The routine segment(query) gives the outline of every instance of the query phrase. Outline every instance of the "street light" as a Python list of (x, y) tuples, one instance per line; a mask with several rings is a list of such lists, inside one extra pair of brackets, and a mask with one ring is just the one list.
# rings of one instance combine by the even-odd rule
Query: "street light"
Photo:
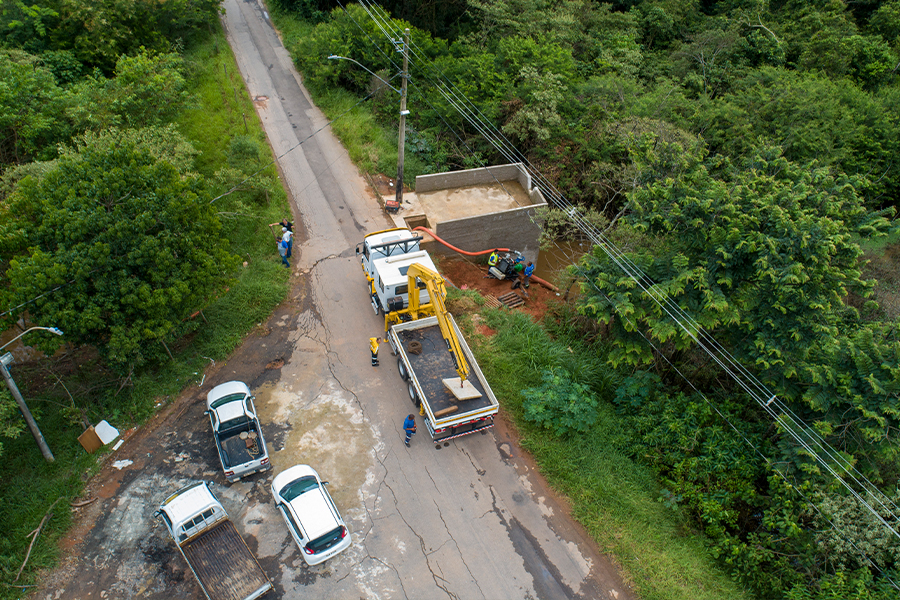
[[(408, 65), (408, 52), (410, 31), (407, 27), (404, 32), (404, 39), (402, 43), (403, 61), (403, 67), (401, 72), (402, 80), (401, 89), (397, 90), (386, 81), (355, 60), (350, 58), (334, 55), (330, 55), (327, 59), (339, 59), (353, 62), (378, 79), (394, 91), (401, 95), (398, 146), (398, 171), (395, 189), (395, 207), (385, 207), (394, 210), (398, 210), (402, 204), (405, 146), (405, 121), (410, 112), (406, 107), (407, 97)], [(386, 205), (391, 203), (387, 201)]]
[[(0, 372), (5, 380), (7, 385), (26, 421), (32, 434), (40, 449), (45, 459), (51, 463), (55, 460), (38, 426), (28, 408), (10, 373), (7, 366), (13, 362), (13, 354), (8, 352), (0, 357)], [(2, 346), (0, 350), (1, 351), (8, 346), (31, 331), (36, 330), (45, 330), (57, 335), (63, 335), (62, 331), (56, 327), (45, 327), (35, 326), (28, 329)]]

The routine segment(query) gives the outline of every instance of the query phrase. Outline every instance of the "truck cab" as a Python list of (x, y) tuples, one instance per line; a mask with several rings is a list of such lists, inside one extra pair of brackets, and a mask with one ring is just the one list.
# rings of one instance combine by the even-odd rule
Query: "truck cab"
[(162, 518), (170, 535), (179, 545), (208, 529), (227, 516), (224, 509), (209, 489), (204, 481), (183, 488), (165, 500), (158, 513)]
[[(378, 232), (366, 236), (361, 244), (357, 246), (356, 251), (369, 284), (370, 301), (376, 314), (392, 312), (409, 307), (409, 294), (407, 272), (412, 264), (418, 263), (435, 272), (436, 268), (427, 252), (421, 249), (420, 244), (422, 237), (405, 228), (397, 228)], [(420, 301), (423, 305), (429, 302), (428, 292), (423, 282), (418, 287)]]

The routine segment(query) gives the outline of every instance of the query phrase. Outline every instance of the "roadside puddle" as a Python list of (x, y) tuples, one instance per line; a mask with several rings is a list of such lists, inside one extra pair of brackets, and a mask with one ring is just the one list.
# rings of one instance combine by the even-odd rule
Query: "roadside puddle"
[(329, 481), (329, 490), (342, 512), (360, 506), (362, 499), (361, 493), (367, 482), (367, 472), (374, 461), (375, 434), (363, 416), (357, 402), (333, 380), (328, 380), (314, 397), (307, 397), (302, 393), (291, 389), (283, 382), (266, 384), (255, 390), (255, 403), (264, 427), (270, 423), (285, 430), (275, 443), (270, 443), (269, 452), (275, 475), (296, 464), (307, 464), (314, 468), (323, 480)]

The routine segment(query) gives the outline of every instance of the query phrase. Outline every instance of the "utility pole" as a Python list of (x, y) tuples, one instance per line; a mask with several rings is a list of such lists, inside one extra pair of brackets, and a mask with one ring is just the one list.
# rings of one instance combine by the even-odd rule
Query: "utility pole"
[(26, 404), (7, 367), (13, 361), (13, 357), (11, 353), (7, 353), (0, 358), (0, 372), (5, 380), (7, 385), (24, 417), (33, 436), (39, 447), (44, 458), (49, 462), (54, 462), (54, 457), (45, 440), (38, 426)]
[(395, 198), (398, 210), (402, 205), (403, 191), (404, 158), (405, 150), (405, 124), (406, 116), (410, 113), (407, 109), (408, 54), (408, 50), (410, 31), (407, 27), (404, 32), (403, 49), (403, 62), (402, 73), (400, 115), (398, 149), (398, 171), (396, 185), (395, 184), (396, 194)]

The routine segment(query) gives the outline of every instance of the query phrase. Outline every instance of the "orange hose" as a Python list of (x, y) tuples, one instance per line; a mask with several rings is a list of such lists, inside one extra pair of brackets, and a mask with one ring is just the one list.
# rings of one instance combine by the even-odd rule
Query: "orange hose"
[(532, 280), (546, 288), (554, 292), (558, 293), (559, 291), (558, 287), (532, 274), (531, 278)]
[(437, 236), (429, 229), (419, 226), (421, 227), (416, 227), (412, 230), (417, 230), (424, 231), (438, 242), (444, 245), (454, 251), (467, 256), (477, 256), (491, 253), (496, 251), (499, 252), (507, 252), (511, 250), (508, 248), (496, 248), (478, 252), (470, 252), (462, 250), (446, 242)]
[[(448, 243), (437, 236), (430, 229), (420, 226), (413, 229), (425, 232), (434, 239), (448, 248), (454, 251), (467, 256), (477, 256), (487, 254), (493, 252), (509, 252), (510, 248), (496, 248), (478, 252), (468, 252), (460, 249)], [(557, 287), (542, 279), (532, 274), (531, 279), (537, 283), (550, 290), (555, 292), (559, 291)]]

